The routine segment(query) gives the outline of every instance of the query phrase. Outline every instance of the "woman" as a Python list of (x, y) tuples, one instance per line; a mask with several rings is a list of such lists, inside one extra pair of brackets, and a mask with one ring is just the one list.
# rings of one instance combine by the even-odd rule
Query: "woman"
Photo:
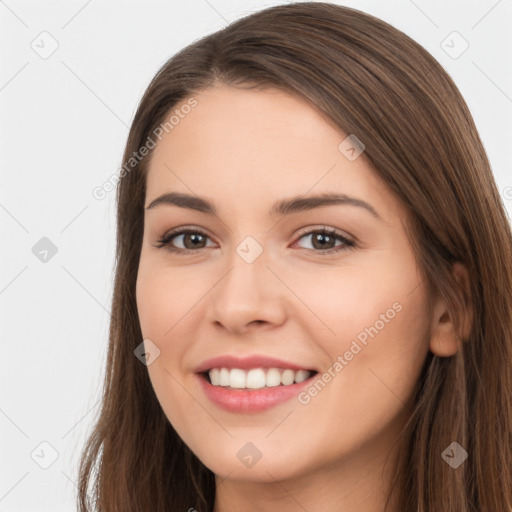
[[(244, 18), (186, 47), (163, 66), (145, 92), (131, 127), (118, 186), (117, 264), (104, 397), (100, 417), (81, 458), (79, 510), (202, 511), (259, 510), (512, 512), (512, 239), (510, 226), (471, 114), (451, 78), (422, 47), (386, 23), (356, 10), (325, 3), (298, 3), (270, 8)], [(86, 492), (93, 483), (95, 497), (91, 503)]]

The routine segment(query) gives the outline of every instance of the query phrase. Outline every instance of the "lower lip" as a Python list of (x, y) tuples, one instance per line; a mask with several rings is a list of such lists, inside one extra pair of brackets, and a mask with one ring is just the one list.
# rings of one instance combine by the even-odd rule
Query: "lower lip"
[(286, 386), (282, 385), (268, 388), (264, 388), (252, 390), (244, 389), (235, 389), (227, 387), (217, 386), (210, 384), (206, 377), (200, 374), (196, 374), (200, 382), (200, 384), (207, 397), (216, 405), (223, 409), (231, 412), (246, 413), (261, 412), (285, 402), (297, 396), (300, 391), (311, 383), (313, 376), (300, 383), (296, 383)]

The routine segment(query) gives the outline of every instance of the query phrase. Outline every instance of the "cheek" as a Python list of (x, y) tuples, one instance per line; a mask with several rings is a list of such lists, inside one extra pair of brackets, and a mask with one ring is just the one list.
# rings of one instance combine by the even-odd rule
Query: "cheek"
[(150, 380), (158, 400), (171, 424), (179, 431), (186, 430), (187, 424), (183, 424), (183, 419), (190, 418), (191, 412), (184, 404), (190, 403), (190, 397), (186, 392), (180, 382), (180, 370), (179, 365), (187, 346), (184, 330), (188, 324), (185, 316), (192, 306), (198, 299), (198, 290), (191, 286), (186, 286), (179, 278), (179, 274), (176, 270), (166, 269), (149, 259), (141, 258), (141, 263), (139, 267), (136, 288), (136, 298), (138, 314), (142, 333), (144, 339), (149, 339), (157, 345), (160, 351), (159, 356), (147, 367)]
[(212, 285), (198, 278), (198, 272), (185, 271), (165, 266), (154, 258), (142, 256), (138, 272), (136, 288), (136, 299), (138, 315), (142, 333), (144, 339), (149, 339), (156, 344), (160, 351), (159, 357), (147, 368), (155, 390), (161, 403), (175, 415), (179, 414), (181, 399), (186, 401), (187, 395), (182, 395), (182, 389), (178, 381), (181, 381), (184, 368), (185, 355), (192, 344), (192, 340), (197, 337), (194, 330), (200, 326), (201, 319), (204, 315), (201, 309), (201, 300)]
[[(426, 321), (424, 313), (426, 297), (422, 295), (422, 288), (415, 289), (420, 281), (413, 261), (401, 257), (399, 266), (393, 262), (392, 254), (386, 259), (373, 257), (364, 264), (317, 268), (316, 272), (308, 272), (282, 269), (283, 280), (288, 283), (299, 301), (289, 297), (296, 305), (293, 321), (301, 322), (315, 341), (320, 340), (333, 356), (348, 348), (345, 344), (355, 338), (363, 342), (375, 339), (388, 338), (388, 344), (400, 344), (403, 338), (402, 333), (409, 339)], [(312, 334), (316, 328), (317, 335)], [(403, 322), (405, 316), (407, 321)]]
[[(336, 439), (341, 431), (344, 439), (316, 449), (324, 451), (322, 457), (334, 457), (361, 448), (371, 440), (386, 436), (393, 436), (410, 412), (408, 406), (429, 347), (425, 337), (427, 325), (426, 318), (421, 311), (423, 304), (421, 297), (411, 295), (392, 308), (393, 303), (386, 299), (361, 302), (358, 306), (344, 302), (353, 311), (352, 315), (342, 314), (345, 324), (333, 324), (337, 334), (334, 342), (331, 334), (325, 334), (316, 340), (331, 357), (317, 378), (326, 385), (316, 384), (306, 390), (308, 396), (303, 395), (304, 403), (309, 399), (309, 403), (303, 406), (301, 425), (306, 431), (314, 432), (320, 421), (325, 438)], [(378, 317), (382, 313), (387, 322)], [(289, 435), (295, 435), (291, 429)]]
[[(325, 375), (333, 394), (322, 392), (326, 401), (337, 400), (349, 409), (356, 408), (359, 414), (366, 416), (392, 414), (399, 409), (411, 394), (428, 351), (428, 319), (426, 313), (427, 298), (413, 260), (400, 259), (400, 264), (393, 263), (391, 259), (366, 268), (345, 267), (299, 280), (296, 278), (294, 290), (309, 309), (304, 315), (295, 315), (295, 320), (301, 322), (302, 329), (321, 347), (326, 355), (322, 368), (336, 376)], [(376, 405), (371, 411), (367, 409), (368, 402)]]
[(374, 429), (393, 420), (404, 409), (411, 398), (428, 351), (427, 322), (425, 298), (419, 290), (417, 294), (405, 294), (393, 293), (387, 298), (367, 304), (362, 304), (357, 314), (357, 325), (351, 325), (350, 330), (352, 336), (342, 338), (337, 354), (342, 354), (347, 364), (341, 373), (342, 378), (338, 382), (339, 395), (347, 397), (347, 405), (369, 429)]
[(143, 336), (149, 338), (153, 337), (163, 343), (171, 337), (181, 321), (187, 322), (189, 316), (194, 314), (194, 307), (198, 302), (204, 292), (200, 286), (186, 278), (174, 268), (166, 268), (161, 265), (151, 265), (150, 261), (141, 260), (137, 279), (136, 294), (137, 308)]

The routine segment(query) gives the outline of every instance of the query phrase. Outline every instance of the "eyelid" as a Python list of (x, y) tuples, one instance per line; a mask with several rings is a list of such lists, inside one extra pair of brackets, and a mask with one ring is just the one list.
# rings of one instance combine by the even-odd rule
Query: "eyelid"
[[(319, 254), (330, 254), (342, 252), (344, 250), (356, 248), (357, 239), (351, 235), (339, 229), (323, 225), (313, 225), (302, 229), (298, 232), (293, 241), (292, 246), (296, 244), (303, 237), (320, 232), (324, 232), (329, 235), (337, 237), (342, 240), (342, 244), (325, 250), (318, 250), (306, 248), (300, 248), (307, 251)], [(209, 233), (207, 229), (191, 225), (185, 225), (170, 230), (160, 237), (155, 246), (159, 248), (167, 247), (170, 252), (185, 254), (191, 254), (207, 247), (202, 247), (198, 249), (184, 249), (172, 246), (170, 241), (174, 238), (186, 234), (199, 234), (213, 241), (215, 240)]]
[(300, 238), (303, 236), (312, 232), (323, 231), (323, 230), (327, 231), (331, 231), (340, 236), (354, 242), (355, 243), (357, 241), (355, 237), (344, 231), (324, 224), (319, 224), (321, 225), (316, 225), (310, 226), (299, 231), (297, 235), (296, 234), (296, 239)]
[(311, 226), (298, 233), (292, 246), (296, 245), (302, 238), (313, 235), (315, 233), (321, 233), (333, 237), (342, 243), (339, 245), (335, 245), (334, 247), (322, 250), (318, 250), (306, 248), (300, 248), (306, 251), (313, 254), (327, 257), (332, 255), (337, 256), (346, 251), (352, 250), (358, 247), (355, 237), (353, 237), (338, 229), (323, 225), (320, 227)]
[[(295, 237), (295, 239), (299, 238), (305, 234), (309, 234), (313, 231), (320, 231), (324, 230), (329, 231), (333, 231), (337, 234), (348, 239), (352, 241), (357, 242), (356, 237), (342, 230), (324, 224), (315, 225), (306, 227), (300, 230)], [(212, 241), (214, 238), (206, 228), (200, 227), (193, 225), (184, 225), (170, 230), (164, 233), (164, 234), (161, 238), (166, 238), (172, 235), (182, 234), (183, 231), (197, 231), (208, 236)]]
[[(195, 233), (202, 235), (211, 240), (214, 241), (214, 237), (210, 235), (209, 231), (205, 228), (199, 227), (192, 225), (185, 225), (166, 231), (163, 235), (158, 237), (156, 247), (162, 247), (170, 245), (171, 239), (180, 236), (184, 234)], [(194, 252), (198, 251), (178, 248), (175, 248), (178, 253), (178, 251), (187, 252), (187, 251)]]

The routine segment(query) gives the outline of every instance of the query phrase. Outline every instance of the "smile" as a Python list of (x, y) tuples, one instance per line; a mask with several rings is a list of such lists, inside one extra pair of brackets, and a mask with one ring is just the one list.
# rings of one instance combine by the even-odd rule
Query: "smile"
[(301, 365), (282, 360), (261, 355), (254, 355), (249, 357), (241, 358), (231, 355), (225, 355), (205, 361), (195, 369), (199, 385), (206, 396), (215, 406), (231, 412), (240, 413), (252, 413), (261, 412), (283, 403), (297, 396), (299, 392), (310, 384), (314, 376), (319, 372), (315, 369), (308, 369)]
[(256, 389), (269, 388), (279, 386), (288, 386), (296, 383), (300, 383), (311, 377), (313, 372), (308, 370), (301, 370), (295, 371), (291, 369), (273, 368), (255, 368), (248, 370), (237, 368), (214, 368), (206, 373), (211, 385), (215, 386), (228, 387), (236, 389)]

